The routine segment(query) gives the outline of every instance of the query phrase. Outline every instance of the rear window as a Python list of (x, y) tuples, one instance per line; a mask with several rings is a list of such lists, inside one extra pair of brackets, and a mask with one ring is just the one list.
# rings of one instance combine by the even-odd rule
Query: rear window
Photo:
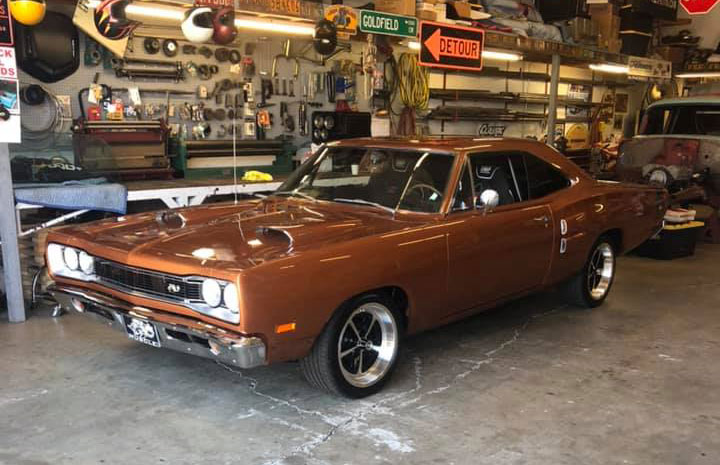
[(701, 135), (720, 136), (720, 105), (699, 105), (695, 106), (685, 105), (681, 106), (652, 108), (646, 116), (646, 120), (641, 133), (645, 135)]

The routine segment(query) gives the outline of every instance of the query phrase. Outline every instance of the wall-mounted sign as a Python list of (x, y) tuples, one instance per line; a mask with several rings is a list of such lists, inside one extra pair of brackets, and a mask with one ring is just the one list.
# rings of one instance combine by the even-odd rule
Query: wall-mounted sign
[(672, 75), (672, 66), (671, 62), (661, 60), (657, 60), (640, 57), (630, 56), (628, 61), (629, 73), (628, 77), (632, 79), (671, 79)]
[(699, 15), (709, 13), (720, 1), (720, 0), (680, 0), (680, 4), (687, 13), (691, 15)]
[(344, 37), (346, 38), (357, 34), (359, 22), (357, 10), (347, 6), (341, 5), (330, 5), (325, 10), (325, 18), (336, 25), (339, 37)]
[(202, 6), (214, 8), (234, 7), (235, 0), (195, 0), (194, 2), (195, 6)]
[(289, 16), (304, 18), (316, 21), (324, 17), (323, 4), (301, 0), (235, 0), (236, 4), (236, 8), (242, 11)]
[(359, 28), (360, 32), (371, 34), (378, 34), (405, 37), (416, 37), (418, 33), (418, 22), (417, 18), (367, 10), (360, 10), (359, 21)]
[(4, 45), (13, 47), (14, 43), (12, 26), (12, 22), (10, 18), (10, 12), (8, 7), (7, 0), (0, 0), (0, 46)]
[(420, 28), (420, 35), (421, 47), (419, 63), (424, 66), (471, 71), (480, 71), (482, 67), (482, 52), (484, 44), (484, 31), (480, 29), (432, 22), (422, 21)]
[(498, 123), (483, 123), (478, 126), (477, 136), (482, 137), (502, 137), (507, 129), (506, 125)]
[(12, 47), (0, 47), (0, 143), (21, 143), (21, 133), (19, 95), (19, 85), (15, 54), (15, 49)]

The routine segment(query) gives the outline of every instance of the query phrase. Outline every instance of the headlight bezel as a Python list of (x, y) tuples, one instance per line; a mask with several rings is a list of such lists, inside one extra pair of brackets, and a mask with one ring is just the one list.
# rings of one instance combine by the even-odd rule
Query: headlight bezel
[[(86, 282), (97, 280), (94, 271), (94, 266), (96, 258), (92, 255), (81, 249), (67, 245), (58, 243), (48, 243), (46, 250), (46, 263), (51, 274), (60, 277), (74, 279)], [(84, 254), (91, 259), (90, 273), (82, 269), (80, 257)]]

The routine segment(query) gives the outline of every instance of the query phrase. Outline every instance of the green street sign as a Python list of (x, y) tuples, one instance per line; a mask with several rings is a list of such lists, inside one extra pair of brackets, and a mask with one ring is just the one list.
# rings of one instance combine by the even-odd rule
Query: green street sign
[(364, 33), (371, 34), (378, 34), (405, 37), (416, 37), (418, 32), (418, 22), (417, 18), (367, 10), (360, 10), (359, 21), (359, 30)]

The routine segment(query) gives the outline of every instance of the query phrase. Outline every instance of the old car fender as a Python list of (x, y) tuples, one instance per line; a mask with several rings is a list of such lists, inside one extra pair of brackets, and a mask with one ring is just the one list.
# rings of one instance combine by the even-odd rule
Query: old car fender
[[(268, 343), (268, 358), (271, 362), (301, 358), (307, 354), (316, 338), (339, 307), (353, 297), (376, 289), (396, 287), (407, 295), (408, 305), (406, 311), (409, 332), (414, 332), (431, 324), (433, 311), (446, 306), (447, 244), (445, 229), (433, 229), (414, 229), (365, 238), (324, 249), (301, 254), (291, 259), (273, 262), (249, 271), (241, 278), (242, 302), (248, 319), (244, 325), (250, 332), (263, 334)], [(294, 323), (294, 331), (278, 334), (277, 326)]]

